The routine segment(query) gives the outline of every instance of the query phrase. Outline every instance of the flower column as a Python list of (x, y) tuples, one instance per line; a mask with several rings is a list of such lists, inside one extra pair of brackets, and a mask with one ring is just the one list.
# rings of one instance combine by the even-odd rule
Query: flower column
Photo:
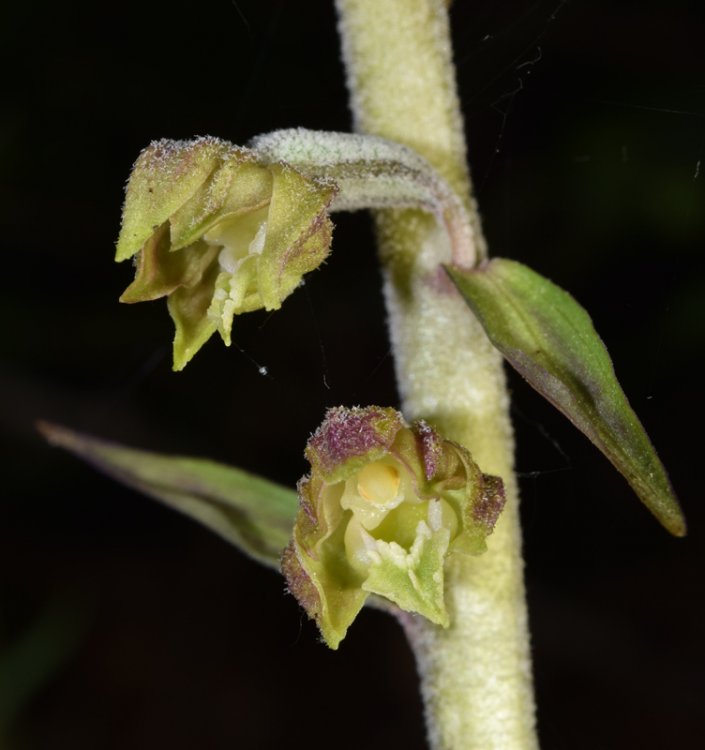
[[(420, 671), (431, 747), (446, 750), (525, 750), (536, 747), (516, 483), (513, 472), (513, 438), (508, 416), (508, 399), (500, 358), (438, 265), (451, 259), (447, 235), (432, 219), (416, 211), (387, 211), (376, 214), (380, 247), (385, 273), (385, 290), (399, 386), (407, 418), (425, 418), (449, 438), (468, 447), (477, 463), (486, 471), (504, 478), (508, 502), (483, 556), (449, 562), (446, 577), (446, 598), (451, 625), (446, 629), (411, 614), (403, 619)], [(446, 5), (442, 0), (337, 0), (344, 53), (356, 129), (404, 143), (423, 155), (456, 190), (471, 217), (476, 255), (484, 255), (484, 245), (470, 193), (463, 134), (452, 66)]]

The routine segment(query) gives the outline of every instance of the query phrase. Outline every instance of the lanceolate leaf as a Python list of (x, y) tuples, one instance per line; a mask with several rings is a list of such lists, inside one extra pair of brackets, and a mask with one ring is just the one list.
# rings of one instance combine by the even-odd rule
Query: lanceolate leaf
[(665, 471), (643, 427), (632, 409), (615, 376), (612, 362), (587, 313), (572, 297), (551, 282), (520, 263), (505, 259), (495, 259), (470, 272), (450, 267), (446, 269), (462, 295), (480, 321), (493, 344), (528, 382), (562, 412), (596, 445), (625, 477), (644, 504), (669, 531), (678, 537), (687, 532), (684, 518)]
[(75, 432), (59, 426), (43, 423), (39, 427), (50, 443), (68, 450), (119, 481), (158, 500), (201, 523), (252, 557), (269, 566), (278, 568), (282, 551), (289, 541), (298, 507), (296, 492), (236, 468), (197, 458), (169, 456), (133, 449)]

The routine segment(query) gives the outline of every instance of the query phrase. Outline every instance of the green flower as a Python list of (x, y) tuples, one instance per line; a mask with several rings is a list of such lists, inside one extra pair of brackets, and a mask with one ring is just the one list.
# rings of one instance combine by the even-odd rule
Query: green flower
[(403, 610), (421, 614), (438, 625), (449, 625), (444, 599), (444, 564), (450, 555), (482, 553), (505, 499), (501, 479), (482, 474), (465, 448), (442, 437), (422, 420), (408, 426), (396, 410), (374, 406), (350, 409), (341, 407), (329, 410), (324, 421), (308, 443), (306, 453), (312, 472), (299, 483), (299, 509), (292, 540), (283, 555), (282, 566), (290, 591), (316, 622), (326, 643), (335, 649), (370, 594), (381, 596)]
[(175, 324), (174, 369), (180, 371), (216, 330), (228, 346), (234, 315), (259, 309), (275, 310), (300, 283), (304, 274), (318, 267), (329, 254), (332, 231), (328, 210), (338, 188), (330, 181), (306, 176), (286, 163), (266, 161), (254, 150), (237, 147), (216, 138), (200, 138), (190, 141), (155, 141), (138, 157), (128, 183), (116, 258), (118, 262), (137, 256), (136, 277), (120, 298), (129, 304), (167, 296), (169, 312)]

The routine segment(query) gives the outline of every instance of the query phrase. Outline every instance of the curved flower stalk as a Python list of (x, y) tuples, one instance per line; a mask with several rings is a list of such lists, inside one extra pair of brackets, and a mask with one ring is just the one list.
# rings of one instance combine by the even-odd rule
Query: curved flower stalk
[(324, 421), (307, 445), (306, 452), (312, 472), (299, 483), (299, 509), (292, 539), (283, 556), (282, 567), (290, 590), (318, 626), (326, 643), (334, 650), (371, 593), (383, 597), (404, 611), (421, 614), (433, 623), (447, 627), (450, 620), (444, 599), (444, 565), (450, 555), (478, 555), (486, 550), (485, 538), (491, 533), (505, 500), (501, 478), (483, 475), (465, 448), (442, 438), (423, 420), (407, 425), (395, 409), (374, 406), (350, 409), (340, 407), (329, 410)]
[(332, 179), (339, 189), (332, 202), (331, 211), (352, 211), (369, 208), (417, 208), (432, 214), (449, 235), (453, 264), (469, 270), (486, 256), (484, 241), (465, 208), (460, 197), (426, 159), (402, 144), (372, 135), (318, 131), (296, 128), (276, 131), (255, 137), (249, 144), (261, 154), (271, 160), (282, 160), (300, 170), (306, 175)]

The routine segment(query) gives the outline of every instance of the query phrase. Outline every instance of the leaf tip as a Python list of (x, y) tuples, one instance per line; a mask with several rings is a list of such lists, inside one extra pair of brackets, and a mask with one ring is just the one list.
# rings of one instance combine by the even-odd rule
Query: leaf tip
[(60, 426), (45, 420), (37, 420), (35, 424), (35, 428), (44, 439), (53, 447), (64, 447), (69, 441), (69, 436), (66, 430)]
[(678, 506), (677, 511), (672, 517), (662, 520), (662, 523), (667, 530), (674, 536), (678, 538), (684, 538), (688, 533), (686, 518)]

